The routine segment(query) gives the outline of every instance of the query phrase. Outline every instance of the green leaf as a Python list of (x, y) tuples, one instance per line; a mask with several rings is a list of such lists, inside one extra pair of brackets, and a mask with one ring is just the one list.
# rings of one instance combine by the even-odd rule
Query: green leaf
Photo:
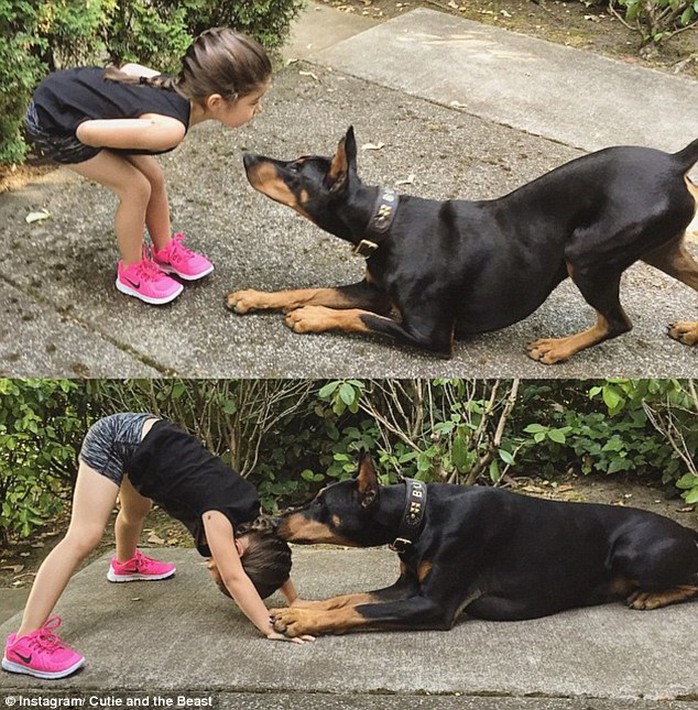
[(340, 381), (332, 381), (323, 386), (318, 392), (318, 396), (323, 399), (328, 399), (335, 391), (340, 384)]
[(489, 469), (489, 474), (490, 478), (493, 483), (497, 483), (501, 476), (499, 465), (497, 459), (493, 459), (490, 464)]
[(675, 485), (681, 489), (691, 489), (698, 486), (698, 477), (691, 473), (685, 473), (680, 479), (676, 481)]
[(610, 411), (613, 412), (617, 411), (624, 401), (621, 395), (614, 387), (607, 386), (603, 388), (603, 398), (604, 402)]
[(566, 443), (566, 437), (564, 431), (560, 429), (551, 429), (548, 433), (548, 438), (557, 443), (562, 444)]
[(500, 458), (508, 465), (514, 465), (515, 461), (513, 454), (503, 449), (499, 449), (498, 453)]
[(464, 472), (468, 469), (469, 457), (468, 455), (469, 451), (467, 443), (462, 436), (458, 435), (453, 440), (451, 451), (451, 455), (453, 464), (459, 472)]
[(345, 382), (340, 385), (339, 392), (339, 396), (342, 401), (347, 405), (353, 405), (355, 401), (356, 397), (356, 392), (354, 388), (350, 384)]
[(538, 423), (532, 423), (524, 428), (524, 433), (533, 433), (533, 434), (541, 432), (547, 432), (548, 428)]
[(683, 494), (685, 500), (687, 504), (693, 504), (698, 503), (698, 486)]

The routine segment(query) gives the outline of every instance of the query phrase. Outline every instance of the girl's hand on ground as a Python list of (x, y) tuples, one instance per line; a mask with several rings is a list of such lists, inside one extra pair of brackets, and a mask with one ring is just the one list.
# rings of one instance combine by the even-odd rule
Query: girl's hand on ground
[(304, 635), (297, 637), (288, 637), (283, 634), (275, 632), (271, 632), (266, 635), (267, 639), (273, 640), (290, 642), (298, 644), (303, 644), (307, 642), (311, 642), (315, 641), (315, 637), (310, 635)]

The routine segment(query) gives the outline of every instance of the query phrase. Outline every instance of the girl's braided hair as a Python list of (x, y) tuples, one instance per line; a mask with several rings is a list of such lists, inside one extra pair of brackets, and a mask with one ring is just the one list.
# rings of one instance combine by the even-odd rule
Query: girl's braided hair
[[(291, 551), (287, 543), (277, 536), (272, 522), (272, 518), (266, 515), (260, 515), (254, 521), (237, 526), (235, 532), (237, 539), (247, 535), (250, 543), (241, 558), (242, 567), (262, 599), (269, 596), (283, 585), (290, 578), (291, 564)], [(231, 596), (219, 576), (216, 574), (216, 582), (221, 592), (227, 596)]]
[(167, 90), (174, 90), (189, 100), (202, 104), (211, 94), (219, 94), (226, 100), (231, 102), (254, 91), (268, 80), (272, 71), (271, 63), (263, 47), (252, 38), (226, 27), (207, 29), (199, 35), (189, 47), (182, 60), (181, 70), (176, 76), (160, 75), (149, 77), (132, 76), (114, 67), (105, 70), (104, 79), (129, 84), (140, 84)]

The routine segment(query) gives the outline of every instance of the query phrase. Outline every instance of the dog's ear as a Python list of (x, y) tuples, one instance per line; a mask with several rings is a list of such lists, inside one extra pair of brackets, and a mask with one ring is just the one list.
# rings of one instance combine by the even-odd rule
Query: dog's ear
[(376, 503), (378, 499), (379, 487), (377, 476), (370, 455), (363, 450), (360, 455), (358, 471), (355, 477), (358, 492), (361, 500), (361, 504), (363, 508), (367, 508)]
[(326, 179), (329, 189), (331, 193), (338, 193), (344, 190), (348, 183), (349, 173), (356, 170), (356, 162), (357, 150), (353, 127), (354, 126), (350, 126), (346, 134), (340, 141), (334, 156)]

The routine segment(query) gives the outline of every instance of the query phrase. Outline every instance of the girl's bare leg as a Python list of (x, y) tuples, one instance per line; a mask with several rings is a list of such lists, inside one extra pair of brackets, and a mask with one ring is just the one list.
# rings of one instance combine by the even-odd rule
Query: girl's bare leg
[(49, 554), (42, 564), (34, 581), (24, 612), (20, 628), (17, 633), (18, 638), (43, 626), (66, 587), (76, 569), (97, 546), (102, 536), (114, 506), (119, 488), (115, 483), (82, 462), (80, 462), (73, 500), (71, 519), (67, 533), (63, 539)]
[(151, 197), (151, 183), (145, 175), (126, 158), (107, 150), (102, 150), (99, 154), (87, 161), (69, 166), (73, 171), (110, 189), (118, 196), (119, 202), (115, 217), (115, 228), (120, 255), (125, 267), (142, 259), (143, 236), (147, 212)]
[(162, 250), (170, 240), (172, 233), (168, 197), (164, 174), (159, 164), (153, 156), (143, 155), (131, 155), (126, 158), (131, 164), (143, 174), (150, 184), (150, 199), (147, 206), (145, 217), (145, 223), (156, 250)]
[(122, 480), (119, 495), (121, 506), (115, 522), (116, 558), (118, 562), (123, 563), (131, 559), (135, 554), (142, 530), (144, 521), (152, 506), (152, 501), (137, 492), (126, 476)]

